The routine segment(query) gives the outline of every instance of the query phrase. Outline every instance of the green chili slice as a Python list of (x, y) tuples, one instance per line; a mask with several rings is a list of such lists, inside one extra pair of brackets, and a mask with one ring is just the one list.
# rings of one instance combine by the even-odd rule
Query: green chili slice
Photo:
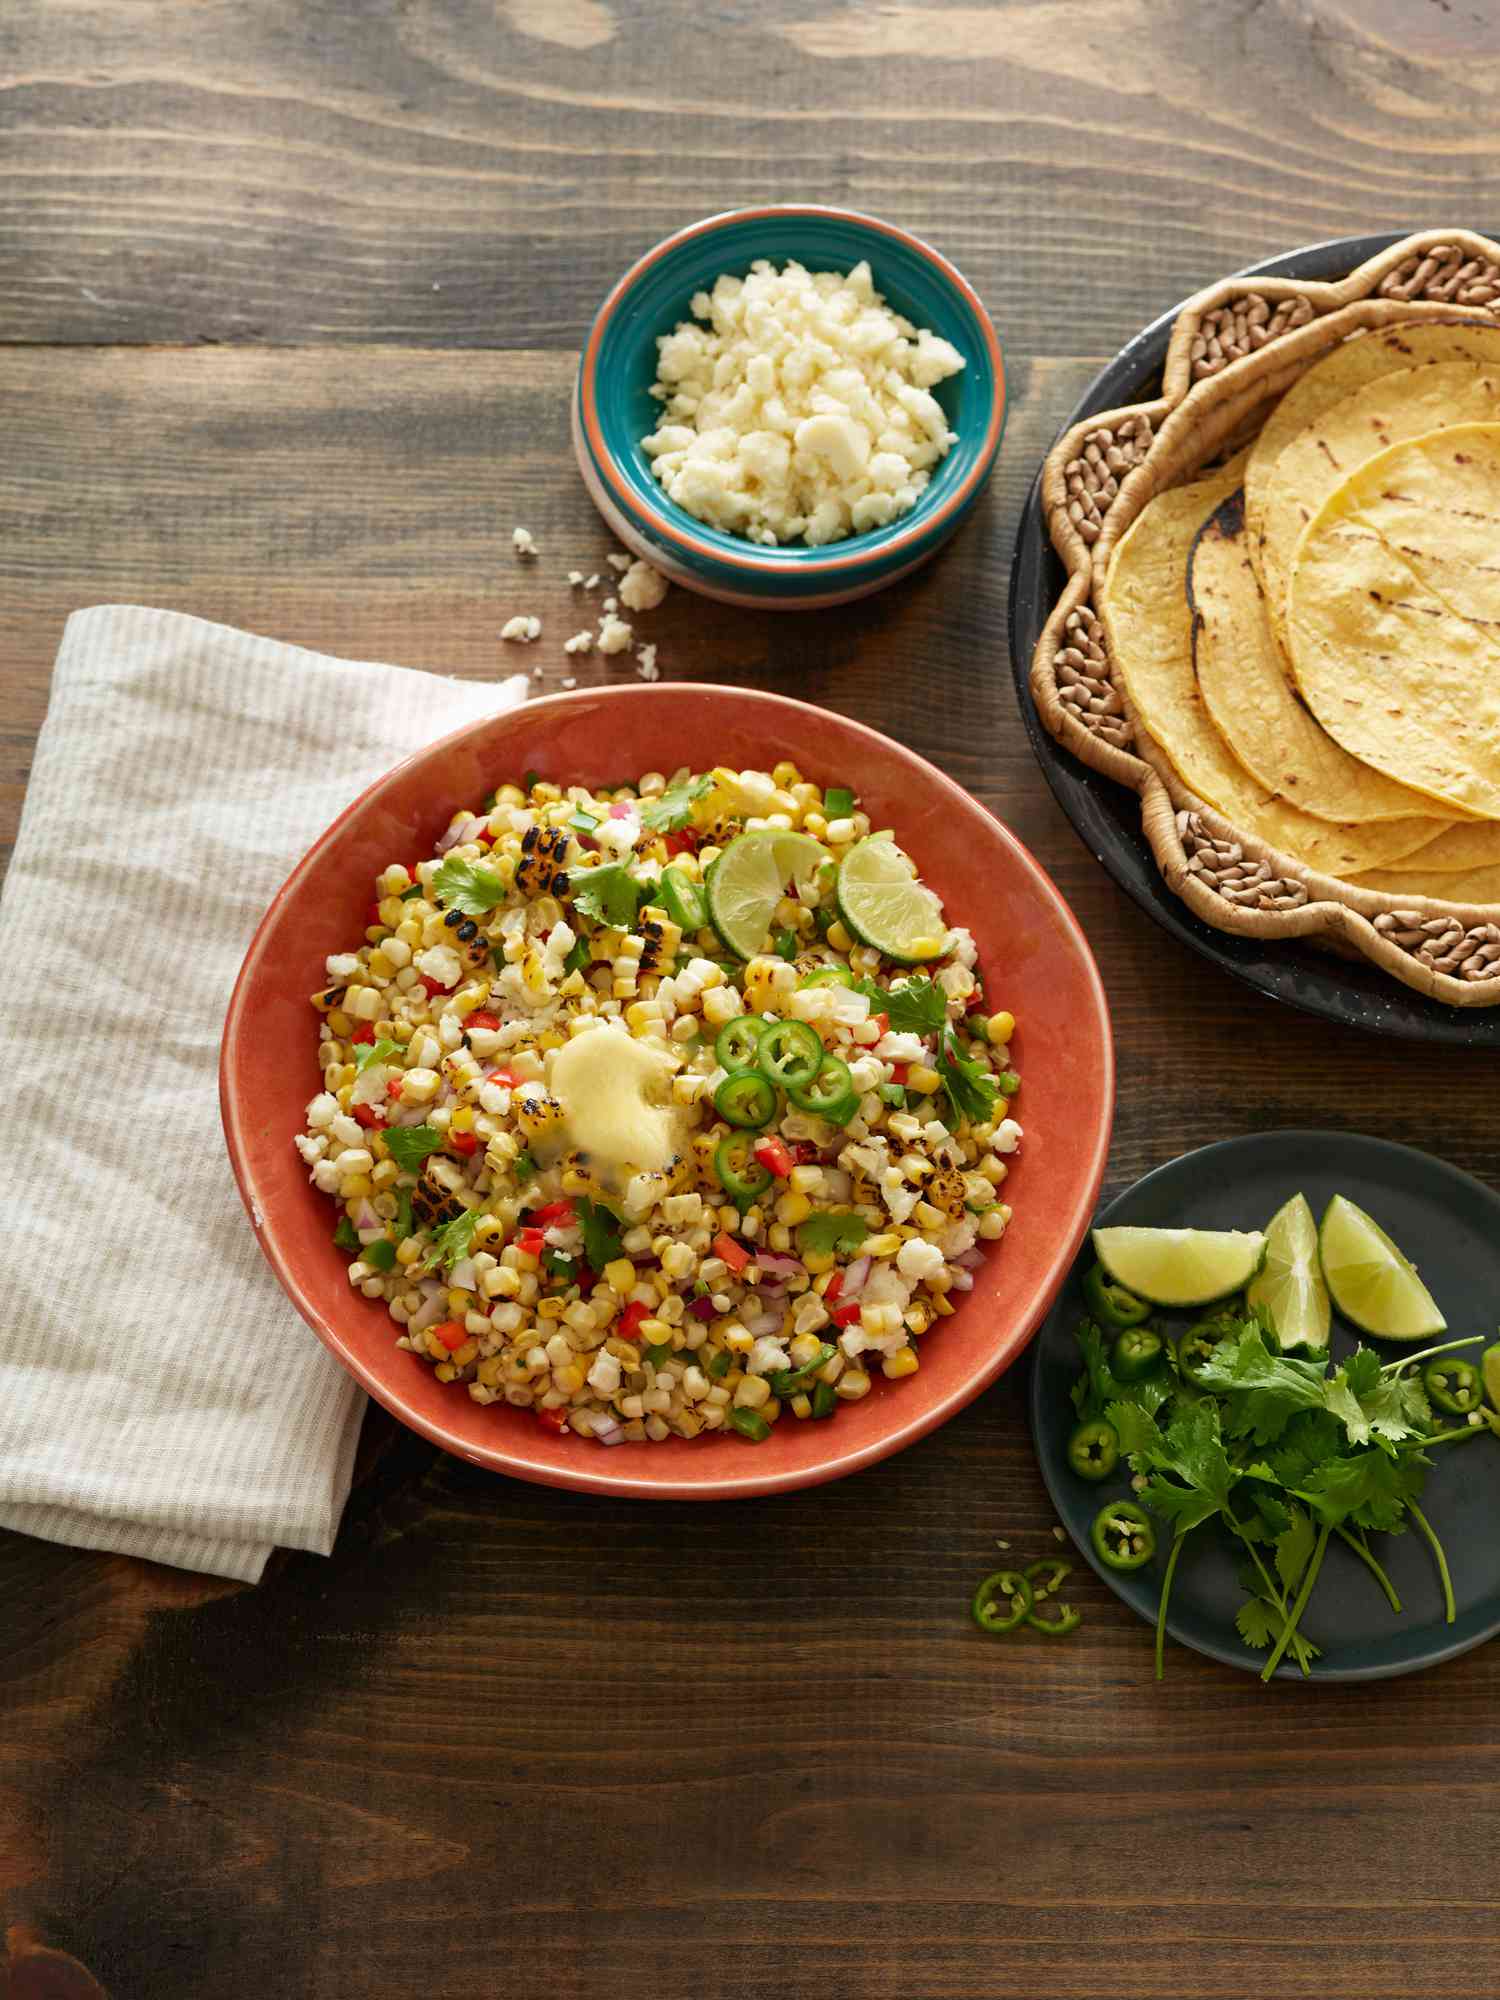
[(855, 796), (851, 789), (839, 787), (831, 787), (824, 794), (823, 810), (825, 817), (830, 820), (836, 820), (848, 817), (854, 812)]
[(673, 922), (690, 936), (708, 927), (709, 919), (706, 901), (698, 884), (678, 868), (668, 867), (662, 873), (659, 885), (661, 904)]
[(761, 1071), (773, 1083), (789, 1090), (793, 1084), (804, 1088), (816, 1079), (825, 1053), (820, 1037), (808, 1023), (790, 1019), (774, 1020), (759, 1034), (756, 1060)]
[(1111, 1354), (1111, 1369), (1121, 1382), (1140, 1381), (1158, 1365), (1165, 1351), (1161, 1336), (1148, 1326), (1140, 1325), (1123, 1330), (1116, 1339)]
[(1035, 1599), (1038, 1603), (1055, 1592), (1072, 1572), (1072, 1564), (1059, 1558), (1046, 1558), (1028, 1565), (1024, 1572), (1026, 1579), (1032, 1584)]
[(814, 1388), (812, 1400), (812, 1416), (816, 1419), (830, 1418), (835, 1412), (838, 1400), (834, 1386), (826, 1381), (819, 1381)]
[(1081, 1612), (1069, 1604), (1062, 1604), (1057, 1607), (1056, 1616), (1046, 1617), (1034, 1611), (1028, 1615), (1026, 1622), (1028, 1627), (1050, 1637), (1062, 1637), (1074, 1631), (1082, 1622)]
[(749, 1441), (757, 1443), (763, 1442), (770, 1434), (770, 1425), (755, 1411), (747, 1408), (731, 1407), (728, 1413), (728, 1422)]
[(1178, 1370), (1185, 1379), (1199, 1384), (1205, 1366), (1212, 1358), (1220, 1342), (1221, 1334), (1212, 1324), (1204, 1322), (1194, 1326), (1178, 1340), (1175, 1351)]
[(742, 1015), (728, 1021), (719, 1032), (715, 1042), (715, 1057), (720, 1066), (731, 1073), (755, 1070), (764, 1025), (757, 1017)]
[(744, 1132), (737, 1132), (721, 1142), (715, 1153), (714, 1167), (721, 1184), (731, 1200), (743, 1209), (751, 1204), (770, 1187), (774, 1177), (771, 1172), (753, 1153), (753, 1140)]
[(768, 1079), (756, 1072), (740, 1072), (727, 1077), (716, 1090), (714, 1100), (716, 1111), (730, 1124), (738, 1128), (758, 1130), (767, 1125), (775, 1113), (777, 1105), (776, 1093)]
[(1007, 1569), (994, 1573), (985, 1579), (974, 1596), (971, 1609), (975, 1623), (986, 1633), (998, 1635), (1013, 1631), (1023, 1624), (1035, 1605), (1032, 1585), (1020, 1571)]
[(840, 964), (830, 964), (814, 968), (799, 982), (802, 989), (832, 983), (836, 983), (851, 989), (855, 984), (852, 972), (847, 966)]
[[(1483, 1400), (1483, 1386), (1479, 1370), (1470, 1362), (1455, 1355), (1433, 1359), (1422, 1371), (1422, 1384), (1433, 1406), (1448, 1415), (1466, 1416), (1480, 1408)], [(371, 1245), (364, 1252), (367, 1262)]]
[(857, 1109), (859, 1098), (853, 1086), (849, 1065), (833, 1054), (825, 1054), (814, 1078), (808, 1084), (787, 1084), (787, 1096), (796, 1107), (822, 1117), (835, 1124), (846, 1124)]
[(1119, 1463), (1119, 1438), (1113, 1426), (1101, 1418), (1077, 1425), (1068, 1440), (1065, 1453), (1071, 1469), (1080, 1477), (1091, 1482), (1099, 1482), (1111, 1476)]
[(1093, 1316), (1111, 1329), (1117, 1331), (1138, 1325), (1147, 1319), (1151, 1310), (1149, 1303), (1139, 1299), (1125, 1288), (1110, 1281), (1102, 1265), (1096, 1264), (1083, 1279), (1084, 1300)]
[(775, 955), (788, 962), (795, 961), (798, 949), (797, 934), (790, 930), (783, 930), (776, 933), (773, 938), (773, 950)]
[(707, 1363), (707, 1372), (712, 1378), (719, 1379), (729, 1374), (733, 1361), (732, 1353), (728, 1350), (718, 1350)]
[(779, 1398), (787, 1398), (808, 1389), (817, 1375), (836, 1356), (837, 1348), (824, 1343), (810, 1360), (794, 1369), (776, 1371), (769, 1377), (773, 1393)]
[(1092, 1546), (1103, 1564), (1111, 1570), (1126, 1572), (1143, 1568), (1155, 1554), (1157, 1542), (1154, 1526), (1142, 1508), (1130, 1501), (1113, 1501), (1101, 1508), (1092, 1525), (1090, 1535)]

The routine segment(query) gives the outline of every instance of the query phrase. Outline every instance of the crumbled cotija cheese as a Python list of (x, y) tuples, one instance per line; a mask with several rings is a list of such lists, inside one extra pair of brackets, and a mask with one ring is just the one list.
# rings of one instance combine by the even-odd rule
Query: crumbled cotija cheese
[(956, 439), (931, 388), (966, 365), (953, 345), (893, 312), (874, 288), (870, 266), (863, 261), (846, 275), (758, 261), (744, 280), (726, 275), (690, 302), (694, 318), (658, 339), (658, 380), (651, 393), (663, 404), (661, 425), (641, 442), (668, 497), (701, 520), (769, 546), (800, 538), (815, 546), (886, 524), (912, 508), (936, 465)]
[(652, 566), (643, 560), (637, 560), (628, 565), (621, 577), (618, 597), (625, 608), (638, 612), (654, 609), (663, 602), (669, 588), (667, 579)]
[(502, 628), (500, 636), (502, 640), (526, 643), (534, 641), (541, 633), (541, 620), (535, 616), (517, 615), (508, 620)]
[(609, 656), (629, 649), (633, 641), (633, 627), (611, 614), (606, 614), (600, 621), (597, 644), (600, 652)]

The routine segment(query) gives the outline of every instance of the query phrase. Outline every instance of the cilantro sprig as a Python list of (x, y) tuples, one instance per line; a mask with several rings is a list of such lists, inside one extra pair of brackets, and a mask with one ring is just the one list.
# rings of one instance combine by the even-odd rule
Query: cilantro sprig
[(713, 779), (705, 775), (692, 777), (669, 786), (657, 798), (641, 801), (640, 816), (644, 826), (652, 831), (676, 831), (687, 825), (692, 816), (693, 804), (713, 789)]
[(456, 909), (471, 918), (486, 914), (504, 901), (507, 892), (505, 883), (496, 871), (479, 862), (470, 862), (450, 856), (443, 861), (429, 882), (429, 891), (437, 902), (445, 908)]
[(957, 1122), (985, 1123), (992, 1118), (999, 1093), (998, 1086), (992, 1073), (977, 1059), (966, 1056), (952, 1028), (945, 1026), (934, 1065), (942, 1081), (942, 1086)]
[(627, 931), (635, 922), (645, 890), (622, 863), (607, 863), (572, 877), (571, 895), (575, 910), (596, 923)]

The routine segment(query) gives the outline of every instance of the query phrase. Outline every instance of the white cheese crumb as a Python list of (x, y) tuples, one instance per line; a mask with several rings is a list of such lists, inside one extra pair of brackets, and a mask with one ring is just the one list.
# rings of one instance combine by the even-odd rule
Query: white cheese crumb
[(586, 654), (592, 650), (594, 643), (593, 631), (586, 629), (577, 633), (564, 642), (563, 651), (568, 654)]
[(606, 614), (600, 621), (598, 639), (599, 650), (607, 656), (629, 650), (633, 642), (633, 627), (611, 614)]
[(571, 690), (576, 688), (578, 684), (576, 677), (570, 676), (561, 678), (560, 687), (564, 690)]
[(620, 600), (627, 609), (638, 612), (656, 608), (663, 601), (668, 589), (668, 580), (651, 565), (642, 560), (632, 563), (622, 577), (619, 589)]
[(600, 581), (600, 577), (598, 573), (594, 573), (587, 577), (584, 583), (584, 588), (591, 591), (597, 587)]
[(661, 423), (641, 442), (666, 493), (697, 518), (766, 546), (800, 539), (811, 547), (884, 525), (910, 510), (956, 438), (931, 389), (966, 366), (963, 354), (928, 330), (920, 330), (886, 305), (865, 262), (844, 274), (758, 261), (745, 279), (726, 275), (691, 301), (692, 317), (658, 339), (658, 378), (652, 392), (661, 405)]
[(500, 635), (502, 641), (530, 643), (539, 637), (542, 629), (540, 619), (534, 616), (518, 615), (509, 619), (502, 629)]
[(603, 600), (602, 609), (607, 615), (617, 612), (619, 608), (619, 599), (614, 596), (608, 596)]
[(621, 573), (628, 571), (632, 565), (632, 558), (627, 554), (619, 552), (611, 552), (606, 559), (610, 566)]
[(512, 541), (516, 553), (523, 558), (534, 558), (538, 553), (537, 545), (531, 532), (524, 527), (518, 526), (513, 529)]
[(568, 571), (567, 580), (571, 588), (576, 588), (582, 586), (584, 582), (583, 572), (576, 570)]
[(656, 662), (658, 647), (654, 644), (643, 644), (636, 653), (637, 673), (642, 680), (650, 682), (658, 680), (660, 676)]

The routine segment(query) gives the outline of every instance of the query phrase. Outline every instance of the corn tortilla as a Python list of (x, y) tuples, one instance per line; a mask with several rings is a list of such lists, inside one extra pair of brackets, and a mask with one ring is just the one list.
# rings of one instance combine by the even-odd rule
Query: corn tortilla
[(1287, 607), (1290, 661), (1299, 689), (1321, 724), (1353, 755), (1436, 800), (1500, 820), (1500, 425), (1463, 425), (1403, 442), (1369, 460), (1331, 494), (1304, 534), (1294, 559)]

